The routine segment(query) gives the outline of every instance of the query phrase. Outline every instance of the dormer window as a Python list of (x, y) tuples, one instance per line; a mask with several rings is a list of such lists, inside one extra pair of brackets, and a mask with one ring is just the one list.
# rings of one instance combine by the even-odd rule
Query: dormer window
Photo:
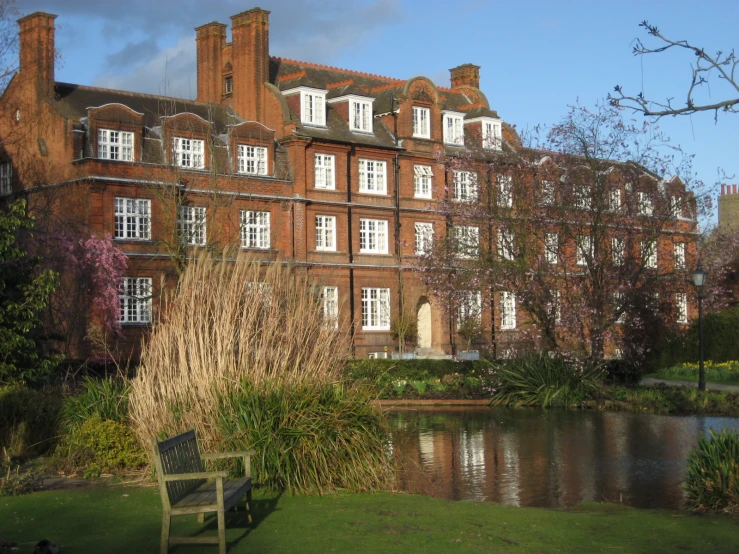
[(132, 132), (128, 132), (104, 129), (98, 129), (98, 158), (104, 159), (126, 161), (130, 162), (133, 161), (133, 148), (134, 140)]
[(412, 109), (413, 123), (413, 129), (412, 131), (413, 137), (430, 139), (430, 112), (429, 108), (419, 107), (414, 106)]
[(204, 169), (204, 140), (190, 139), (176, 137), (173, 140), (173, 149), (175, 165), (183, 168), (200, 169)]
[[(326, 111), (325, 107), (326, 101), (326, 92), (325, 90), (302, 86), (282, 92), (285, 97), (299, 94), (299, 106), (301, 123), (305, 125), (318, 126), (326, 126)], [(293, 109), (297, 109), (297, 105), (293, 104)]]
[(457, 112), (444, 111), (443, 114), (443, 139), (445, 144), (457, 146), (464, 146), (463, 115)]
[(267, 175), (267, 148), (263, 147), (244, 145), (238, 145), (238, 173), (256, 175)]
[(502, 144), (501, 121), (486, 120), (482, 120), (482, 143), (483, 149), (488, 150), (500, 151), (502, 148)]
[(355, 131), (370, 133), (373, 133), (372, 120), (372, 104), (369, 100), (352, 99), (350, 102), (350, 130)]

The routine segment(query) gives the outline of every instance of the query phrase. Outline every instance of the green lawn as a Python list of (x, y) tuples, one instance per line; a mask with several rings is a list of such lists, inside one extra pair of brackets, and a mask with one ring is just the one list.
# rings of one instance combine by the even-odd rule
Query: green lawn
[[(621, 552), (628, 553), (721, 552), (739, 552), (739, 520), (724, 516), (695, 516), (680, 512), (641, 510), (613, 505), (586, 504), (570, 511), (505, 507), (489, 503), (455, 502), (414, 495), (380, 493), (315, 497), (299, 497), (255, 495), (255, 523), (252, 530), (244, 532), (242, 513), (229, 514), (231, 552), (239, 553), (414, 552), (502, 552), (563, 553)], [(45, 538), (56, 542), (65, 554), (133, 553), (142, 554), (158, 552), (161, 506), (157, 488), (91, 488), (44, 492), (20, 497), (0, 498), (0, 539), (21, 542), (20, 552), (30, 552), (34, 543)], [(197, 533), (200, 528), (194, 516), (183, 516), (172, 526), (175, 533)], [(171, 548), (171, 553), (192, 554), (217, 552), (217, 547), (184, 545)], [(215, 523), (210, 520), (208, 533), (214, 534)]]

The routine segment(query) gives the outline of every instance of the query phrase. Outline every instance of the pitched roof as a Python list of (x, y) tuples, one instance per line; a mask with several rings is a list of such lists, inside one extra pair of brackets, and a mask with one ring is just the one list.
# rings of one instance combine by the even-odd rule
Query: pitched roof
[(187, 112), (195, 114), (214, 124), (216, 134), (225, 132), (226, 126), (243, 121), (228, 110), (227, 108), (199, 102), (171, 97), (108, 89), (58, 82), (55, 88), (56, 95), (52, 104), (63, 116), (79, 119), (86, 117), (88, 108), (100, 107), (104, 105), (117, 103), (122, 104), (144, 115), (144, 125), (151, 128), (160, 124), (159, 118)]

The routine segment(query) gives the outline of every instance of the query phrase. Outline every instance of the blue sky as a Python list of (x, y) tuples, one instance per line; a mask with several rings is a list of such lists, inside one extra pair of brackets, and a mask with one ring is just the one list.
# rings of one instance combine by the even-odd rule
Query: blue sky
[[(735, 0), (691, 2), (684, 0), (658, 1), (531, 1), (505, 2), (478, 0), (258, 0), (130, 0), (126, 2), (103, 0), (16, 0), (23, 14), (42, 9), (58, 15), (57, 45), (63, 60), (56, 78), (61, 81), (191, 97), (196, 89), (194, 27), (213, 20), (229, 23), (229, 16), (258, 5), (270, 11), (270, 54), (403, 78), (424, 74), (438, 84), (449, 86), (449, 68), (468, 62), (481, 65), (481, 88), (502, 118), (520, 129), (558, 122), (574, 102), (588, 107), (603, 100), (617, 83), (633, 94), (642, 91), (656, 99), (684, 98), (689, 81), (691, 57), (686, 53), (667, 53), (636, 57), (631, 53), (634, 38), (655, 45), (638, 25), (645, 18), (672, 39), (686, 39), (710, 52), (739, 48), (736, 26), (739, 4)], [(660, 120), (661, 129), (687, 152), (695, 155), (694, 170), (705, 183), (739, 183), (739, 115), (719, 114), (717, 123), (709, 112)], [(708, 101), (735, 97), (737, 93), (716, 79), (695, 98)], [(723, 181), (718, 170), (729, 176)]]

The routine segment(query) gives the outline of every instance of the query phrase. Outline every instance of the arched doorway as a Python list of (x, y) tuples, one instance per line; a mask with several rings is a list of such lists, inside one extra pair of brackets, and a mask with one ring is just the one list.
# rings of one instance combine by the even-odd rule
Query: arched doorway
[(432, 346), (432, 330), (431, 307), (427, 301), (419, 305), (417, 316), (418, 342), (418, 349), (430, 349)]

